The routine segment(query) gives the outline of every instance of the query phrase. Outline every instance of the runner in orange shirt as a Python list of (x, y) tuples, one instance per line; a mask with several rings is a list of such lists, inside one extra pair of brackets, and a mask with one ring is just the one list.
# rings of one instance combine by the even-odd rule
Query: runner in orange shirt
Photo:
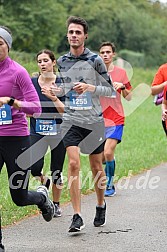
[[(152, 95), (156, 95), (160, 93), (164, 90), (164, 88), (167, 84), (167, 63), (166, 63), (162, 65), (161, 65), (158, 70), (157, 73), (156, 73), (152, 83), (151, 86)], [(166, 135), (167, 135), (167, 131), (166, 120), (162, 120), (162, 125)]]
[(110, 42), (105, 42), (100, 45), (100, 54), (107, 68), (109, 74), (112, 80), (114, 88), (117, 90), (116, 94), (113, 98), (107, 97), (101, 97), (100, 100), (102, 108), (105, 125), (105, 130), (106, 140), (104, 150), (104, 159), (106, 164), (105, 169), (106, 174), (107, 178), (107, 186), (105, 192), (105, 196), (114, 196), (116, 193), (115, 188), (113, 184), (114, 175), (115, 171), (115, 163), (114, 154), (117, 144), (120, 143), (122, 139), (124, 123), (125, 119), (123, 107), (121, 101), (121, 93), (126, 100), (130, 100), (131, 96), (130, 92), (132, 88), (129, 81), (125, 70), (113, 64), (113, 59), (115, 56), (115, 45)]

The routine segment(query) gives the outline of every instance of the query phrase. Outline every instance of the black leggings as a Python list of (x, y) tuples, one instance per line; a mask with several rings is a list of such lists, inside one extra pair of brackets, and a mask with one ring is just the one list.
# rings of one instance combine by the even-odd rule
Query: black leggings
[(165, 133), (167, 137), (167, 130), (166, 125), (166, 121), (162, 121), (162, 125)]
[[(0, 136), (0, 173), (4, 164), (6, 164), (10, 193), (13, 201), (17, 206), (21, 206), (34, 205), (40, 206), (44, 203), (45, 199), (44, 195), (35, 191), (28, 191), (28, 187), (30, 171), (29, 167), (27, 167), (27, 164), (29, 164), (30, 155), (25, 152), (30, 146), (30, 140), (29, 136), (13, 137)], [(23, 153), (23, 157), (19, 156)], [(23, 167), (19, 167), (19, 165), (21, 166)], [(19, 159), (19, 164), (18, 162)], [(1, 244), (1, 239), (0, 242)]]
[[(29, 159), (30, 159), (29, 153), (24, 155), (21, 159), (20, 157), (19, 166), (17, 163), (19, 155), (23, 153), (24, 151), (30, 147), (30, 141), (29, 136), (25, 136), (21, 137), (0, 137), (0, 172), (5, 162), (6, 166), (8, 175), (9, 187), (11, 196), (14, 203), (19, 206), (34, 205), (34, 204), (39, 205), (41, 204), (41, 198), (39, 193), (34, 191), (28, 191), (28, 187), (30, 172), (30, 168), (26, 166), (26, 162), (29, 163)], [(23, 167), (19, 167), (20, 164), (22, 166), (23, 163), (24, 165)]]
[(31, 172), (33, 176), (40, 176), (42, 175), (42, 171), (44, 164), (44, 157), (47, 151), (48, 147), (50, 147), (51, 151), (51, 158), (50, 167), (52, 178), (52, 183), (57, 184), (61, 183), (61, 175), (63, 168), (64, 161), (66, 152), (63, 142), (60, 138), (52, 136), (46, 136), (44, 137), (33, 135), (30, 136), (31, 141), (31, 145), (35, 145), (32, 149), (32, 153), (35, 153), (35, 157), (37, 157), (37, 162), (34, 163), (35, 159), (33, 162), (34, 164), (31, 165)]

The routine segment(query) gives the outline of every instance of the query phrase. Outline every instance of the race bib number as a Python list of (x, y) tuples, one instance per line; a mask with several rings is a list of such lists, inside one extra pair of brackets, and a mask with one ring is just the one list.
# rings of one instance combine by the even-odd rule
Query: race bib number
[(54, 120), (50, 120), (36, 119), (36, 133), (37, 133), (41, 135), (57, 135), (57, 130), (56, 121)]
[(12, 117), (11, 108), (8, 104), (4, 104), (1, 108), (0, 106), (0, 125), (8, 124), (12, 124)]
[(74, 91), (71, 91), (70, 94), (70, 109), (79, 110), (88, 110), (92, 109), (92, 98), (90, 93), (89, 92), (85, 92), (85, 93), (80, 95)]

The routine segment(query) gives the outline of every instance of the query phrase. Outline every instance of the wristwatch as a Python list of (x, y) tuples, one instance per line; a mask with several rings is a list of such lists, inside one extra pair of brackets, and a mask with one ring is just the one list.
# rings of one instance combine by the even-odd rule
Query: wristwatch
[(10, 106), (12, 106), (14, 104), (15, 98), (14, 97), (10, 97), (10, 99), (8, 103), (6, 103)]
[(124, 85), (123, 87), (119, 88), (122, 90), (125, 90), (126, 89)]

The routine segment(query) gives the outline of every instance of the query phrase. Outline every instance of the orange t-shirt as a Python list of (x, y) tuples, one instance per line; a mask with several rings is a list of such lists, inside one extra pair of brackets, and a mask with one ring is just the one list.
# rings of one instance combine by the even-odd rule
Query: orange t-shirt
[(167, 63), (166, 63), (162, 65), (161, 65), (158, 70), (156, 74), (155, 75), (155, 76), (151, 85), (153, 86), (158, 85), (166, 81), (167, 81)]
[[(125, 119), (124, 114), (124, 112), (121, 100), (121, 89), (118, 89), (116, 93), (116, 98), (105, 97), (103, 96), (100, 97), (100, 101), (102, 108), (105, 127), (115, 126), (116, 125), (120, 125), (124, 124)], [(112, 71), (108, 72), (111, 77), (113, 82), (119, 82), (124, 84), (126, 88), (126, 89), (130, 90), (132, 87), (129, 81), (125, 70), (117, 66), (114, 66), (114, 68)]]

